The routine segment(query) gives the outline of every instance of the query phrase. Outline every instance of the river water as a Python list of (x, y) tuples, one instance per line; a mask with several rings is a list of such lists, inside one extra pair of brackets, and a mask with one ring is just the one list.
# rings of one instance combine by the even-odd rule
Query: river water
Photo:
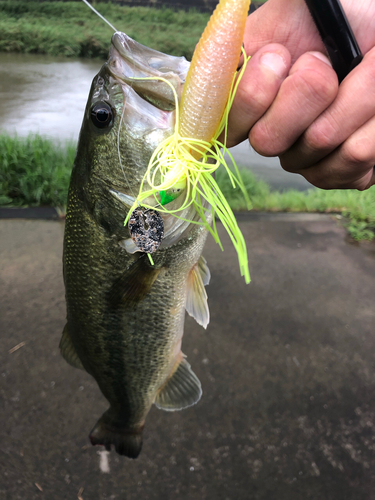
[(92, 79), (102, 65), (102, 60), (75, 60), (28, 54), (16, 54), (0, 53), (0, 130), (13, 134), (24, 136), (30, 133), (37, 133), (62, 140), (78, 138), (84, 109)]
[[(31, 133), (38, 133), (59, 141), (77, 140), (92, 79), (104, 62), (100, 60), (92, 60), (59, 58), (41, 55), (0, 53), (0, 131), (14, 135), (25, 136)], [(231, 150), (238, 165), (250, 168), (256, 176), (267, 181), (273, 188), (280, 189), (293, 188), (303, 190), (312, 187), (302, 177), (282, 171), (277, 158), (264, 158), (258, 154), (245, 142)]]

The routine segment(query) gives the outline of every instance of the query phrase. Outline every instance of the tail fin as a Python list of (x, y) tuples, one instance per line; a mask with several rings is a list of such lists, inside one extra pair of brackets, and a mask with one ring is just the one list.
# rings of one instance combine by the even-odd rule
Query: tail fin
[(130, 428), (124, 427), (112, 421), (107, 411), (98, 421), (91, 432), (89, 436), (92, 445), (104, 445), (107, 451), (111, 451), (111, 445), (114, 445), (116, 451), (119, 455), (123, 455), (133, 459), (137, 458), (141, 451), (143, 442), (143, 426), (136, 428)]

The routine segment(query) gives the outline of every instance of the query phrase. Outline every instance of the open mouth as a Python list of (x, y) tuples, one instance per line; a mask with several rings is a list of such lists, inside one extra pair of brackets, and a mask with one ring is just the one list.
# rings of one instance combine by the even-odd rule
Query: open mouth
[(189, 64), (184, 57), (178, 57), (167, 55), (144, 46), (135, 41), (122, 32), (116, 32), (112, 37), (108, 68), (113, 77), (121, 82), (131, 86), (142, 98), (164, 111), (172, 111), (175, 107), (175, 96), (173, 89), (176, 93), (179, 100), (181, 97), (183, 84), (185, 81), (187, 72), (189, 68)]

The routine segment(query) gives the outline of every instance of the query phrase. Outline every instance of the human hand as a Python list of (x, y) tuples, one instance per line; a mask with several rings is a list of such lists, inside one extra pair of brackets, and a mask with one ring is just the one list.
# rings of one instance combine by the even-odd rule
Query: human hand
[[(283, 45), (290, 51), (293, 64), (299, 56), (308, 51), (318, 51), (325, 52), (324, 47), (317, 30), (309, 13), (304, 0), (268, 0), (265, 4), (248, 17), (244, 40), (247, 53), (252, 56), (259, 48), (269, 43), (278, 43)], [(375, 44), (375, 3), (371, 0), (340, 0), (349, 22), (363, 53), (366, 54)]]
[[(322, 188), (350, 188), (365, 189), (374, 184), (375, 144), (373, 140), (375, 129), (375, 63), (375, 29), (371, 25), (375, 16), (375, 4), (368, 0), (357, 1), (343, 0), (343, 5), (365, 57), (361, 64), (351, 72), (339, 87), (336, 75), (323, 55), (316, 52), (304, 53), (308, 51), (325, 50), (303, 0), (269, 0), (266, 4), (249, 17), (245, 40), (246, 53), (254, 54), (240, 84), (230, 117), (228, 143), (232, 146), (248, 137), (255, 150), (266, 156), (279, 156), (284, 169), (302, 174), (310, 183)], [(269, 61), (272, 53), (280, 56), (285, 67), (278, 75), (267, 73), (261, 63), (266, 53)], [(261, 46), (273, 38), (285, 46), (276, 45)], [(259, 31), (261, 25), (266, 28)]]

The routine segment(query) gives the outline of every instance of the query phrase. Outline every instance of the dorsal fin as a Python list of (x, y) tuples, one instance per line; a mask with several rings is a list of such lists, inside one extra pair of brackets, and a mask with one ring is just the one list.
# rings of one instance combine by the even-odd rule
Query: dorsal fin
[(198, 378), (191, 369), (190, 364), (182, 357), (181, 361), (179, 361), (178, 365), (159, 392), (156, 397), (155, 404), (158, 408), (168, 411), (172, 411), (181, 410), (197, 403), (201, 397), (202, 393), (201, 384)]
[(64, 328), (61, 340), (59, 346), (61, 354), (68, 364), (76, 368), (80, 369), (85, 370), (79, 357), (73, 345), (68, 329), (67, 323)]
[[(210, 318), (207, 300), (207, 294), (204, 287), (204, 282), (202, 278), (202, 274), (199, 262), (193, 266), (188, 276), (187, 283), (187, 292), (185, 308), (189, 315), (193, 317), (197, 322), (206, 329)], [(204, 271), (203, 275), (205, 280), (209, 279), (209, 271), (207, 265), (201, 267)]]

